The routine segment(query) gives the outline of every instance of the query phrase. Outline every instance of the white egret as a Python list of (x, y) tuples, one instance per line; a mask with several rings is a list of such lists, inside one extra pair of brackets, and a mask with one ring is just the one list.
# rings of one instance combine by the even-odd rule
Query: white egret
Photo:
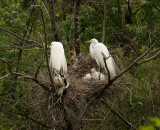
[[(112, 77), (116, 76), (116, 65), (113, 59), (109, 53), (108, 49), (107, 48), (103, 43), (100, 43), (96, 40), (98, 39), (92, 39), (88, 41), (85, 41), (91, 43), (90, 46), (90, 53), (91, 57), (95, 59), (97, 63), (100, 68), (100, 72), (102, 72), (102, 68), (104, 68), (106, 72), (107, 72), (103, 58), (102, 53), (103, 52), (108, 58), (107, 60), (106, 58), (106, 63), (110, 73), (111, 78), (114, 78)], [(100, 80), (100, 76), (99, 74), (99, 78)]]
[(97, 80), (98, 78), (99, 80), (99, 74), (100, 76), (100, 80), (103, 80), (101, 81), (105, 80), (105, 76), (101, 73), (101, 76), (99, 71), (98, 73), (95, 68), (92, 68), (91, 70), (91, 74), (92, 78)]
[(87, 80), (91, 79), (92, 77), (90, 73), (89, 73), (85, 75), (84, 79)]
[(93, 59), (94, 59), (94, 43), (91, 43), (89, 49), (90, 54)]
[(65, 55), (63, 46), (61, 42), (52, 42), (50, 48), (51, 48), (50, 61), (50, 66), (52, 70), (56, 72), (55, 70), (57, 70), (62, 74), (67, 74), (67, 64)]

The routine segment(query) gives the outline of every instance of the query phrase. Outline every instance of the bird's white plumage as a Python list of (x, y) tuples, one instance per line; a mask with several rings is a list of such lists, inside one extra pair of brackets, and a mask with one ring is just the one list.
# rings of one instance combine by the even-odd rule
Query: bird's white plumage
[(105, 76), (101, 73), (101, 75), (99, 71), (98, 73), (93, 67), (91, 70), (91, 74), (92, 78), (98, 80), (99, 78), (99, 74), (100, 76), (100, 80), (103, 80), (101, 81), (105, 80)]
[(85, 75), (84, 79), (87, 80), (92, 78), (91, 74), (89, 73)]
[(107, 48), (103, 43), (100, 43), (96, 40), (98, 39), (92, 39), (90, 40), (93, 47), (93, 51), (92, 54), (90, 53), (94, 58), (96, 61), (99, 67), (100, 67), (104, 68), (106, 72), (107, 72), (103, 58), (102, 53), (102, 52), (108, 57), (110, 58), (106, 59), (106, 63), (110, 73), (111, 77), (117, 76), (116, 75), (116, 65), (113, 59), (109, 53), (108, 49)]
[(51, 48), (50, 61), (50, 66), (54, 72), (54, 68), (55, 69), (63, 73), (64, 74), (68, 73), (67, 72), (67, 64), (65, 55), (63, 46), (61, 42), (52, 42), (50, 48)]
[(94, 45), (95, 44), (91, 43), (89, 49), (91, 57), (94, 59)]

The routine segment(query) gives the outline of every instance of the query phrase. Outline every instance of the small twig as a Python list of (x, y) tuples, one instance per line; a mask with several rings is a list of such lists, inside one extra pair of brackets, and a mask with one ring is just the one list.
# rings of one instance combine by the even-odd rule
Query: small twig
[(39, 70), (40, 69), (42, 65), (44, 60), (43, 59), (37, 69), (36, 73), (35, 74), (35, 79), (37, 79), (37, 77)]
[(12, 69), (9, 63), (5, 60), (1, 58), (0, 59), (1, 61), (5, 62), (8, 66), (8, 68), (11, 74), (12, 74)]

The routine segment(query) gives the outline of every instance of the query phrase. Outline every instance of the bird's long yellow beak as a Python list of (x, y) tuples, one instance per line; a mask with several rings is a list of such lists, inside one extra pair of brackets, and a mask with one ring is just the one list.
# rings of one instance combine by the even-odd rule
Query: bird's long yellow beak
[(84, 41), (90, 43), (93, 41), (89, 40), (88, 41)]

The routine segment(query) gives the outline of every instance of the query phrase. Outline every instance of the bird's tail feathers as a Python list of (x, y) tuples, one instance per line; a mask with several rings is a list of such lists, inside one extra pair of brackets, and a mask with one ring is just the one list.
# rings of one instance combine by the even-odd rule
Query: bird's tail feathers
[(111, 78), (115, 77), (116, 75), (116, 69), (117, 67), (112, 57), (110, 57), (110, 58), (106, 60), (107, 66), (109, 70)]

